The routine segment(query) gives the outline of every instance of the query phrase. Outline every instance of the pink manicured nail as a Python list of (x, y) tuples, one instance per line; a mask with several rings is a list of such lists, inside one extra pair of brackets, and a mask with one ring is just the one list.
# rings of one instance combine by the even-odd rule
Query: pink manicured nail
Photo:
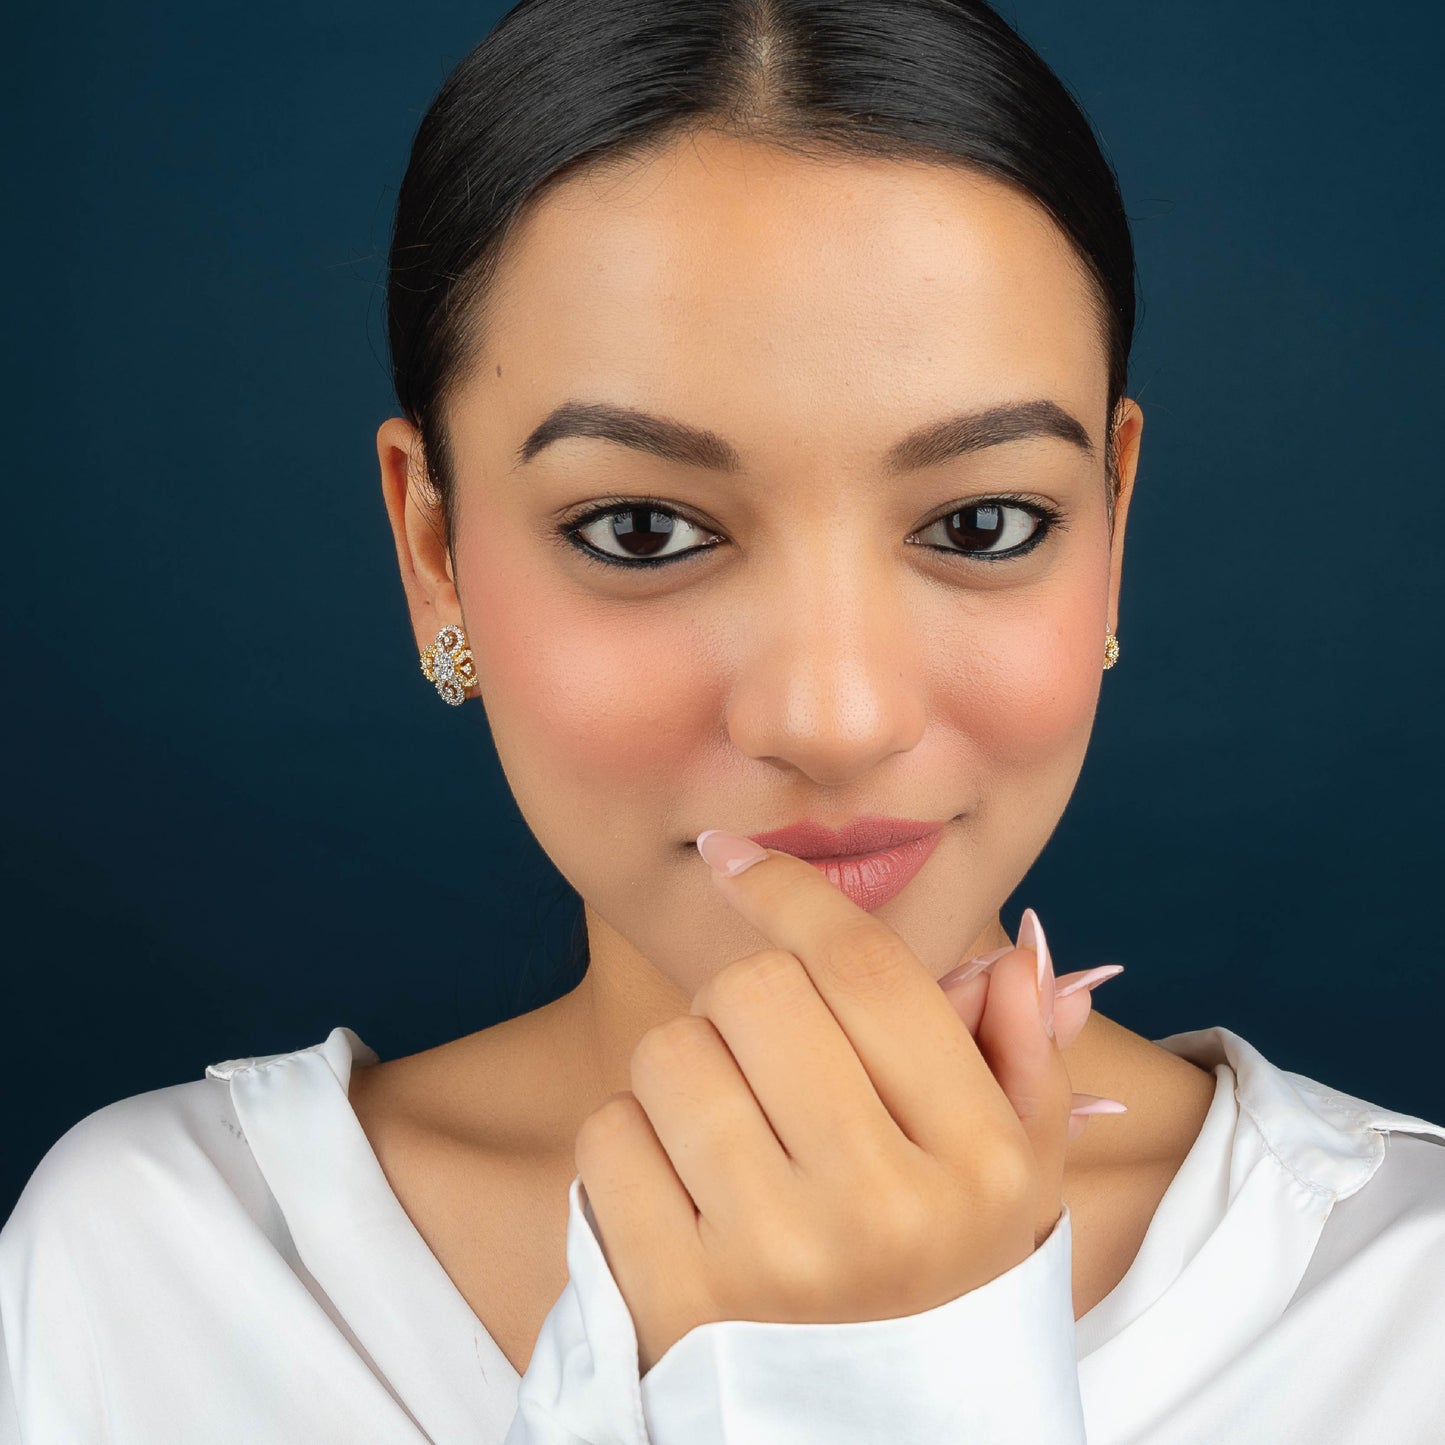
[(1096, 1096), (1075, 1091), (1072, 1095), (1073, 1105), (1070, 1116), (1101, 1114), (1115, 1114), (1127, 1112), (1127, 1106), (1120, 1102), (1103, 1096)]
[(1099, 984), (1116, 976), (1124, 970), (1124, 965), (1112, 964), (1060, 976), (1056, 981), (1055, 998), (1061, 998), (1085, 988), (1091, 990)]
[(938, 980), (940, 987), (945, 987), (966, 982), (990, 966), (1013, 949), (1014, 944), (1007, 944), (991, 952), (978, 956), (948, 972)]
[(1049, 1037), (1054, 1037), (1053, 1016), (1054, 1011), (1055, 983), (1050, 954), (1042, 926), (1035, 911), (1028, 907), (1023, 914), (1019, 928), (1017, 946), (1021, 948), (1031, 948), (1036, 952), (1038, 973), (1037, 977), (1040, 1010), (1045, 1030)]
[(767, 850), (747, 838), (712, 829), (698, 835), (695, 844), (704, 860), (721, 876), (733, 877), (768, 856)]

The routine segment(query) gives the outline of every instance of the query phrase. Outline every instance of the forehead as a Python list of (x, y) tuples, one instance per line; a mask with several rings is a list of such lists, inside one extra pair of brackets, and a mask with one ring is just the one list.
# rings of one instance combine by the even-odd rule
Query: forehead
[(472, 375), (491, 386), (499, 364), (517, 432), (567, 396), (653, 406), (730, 434), (746, 456), (749, 446), (885, 448), (909, 418), (927, 419), (963, 405), (1049, 396), (1078, 416), (1101, 447), (1107, 379), (1104, 352), (1086, 275), (1058, 226), (1023, 192), (960, 167), (873, 159), (816, 160), (754, 142), (709, 134), (686, 140), (644, 164), (570, 176), (539, 201), (511, 237), (488, 304), (486, 336)]

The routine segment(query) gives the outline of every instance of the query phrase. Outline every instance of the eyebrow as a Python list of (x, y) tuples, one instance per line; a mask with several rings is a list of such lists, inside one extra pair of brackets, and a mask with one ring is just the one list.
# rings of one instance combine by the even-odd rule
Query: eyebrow
[[(717, 433), (673, 419), (614, 404), (571, 400), (558, 405), (528, 436), (517, 452), (516, 468), (526, 464), (548, 445), (567, 437), (600, 438), (682, 464), (725, 473), (742, 473), (745, 469), (739, 450)], [(1002, 404), (933, 421), (911, 432), (891, 448), (883, 461), (886, 475), (906, 474), (997, 445), (1035, 437), (1056, 437), (1081, 450), (1092, 461), (1096, 451), (1082, 422), (1049, 398), (1029, 401)]]

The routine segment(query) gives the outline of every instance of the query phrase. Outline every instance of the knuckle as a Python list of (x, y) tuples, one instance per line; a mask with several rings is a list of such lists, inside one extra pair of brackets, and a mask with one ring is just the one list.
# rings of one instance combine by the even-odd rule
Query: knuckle
[(1057, 1094), (1046, 1089), (1015, 1087), (1009, 1091), (1008, 1098), (1022, 1126), (1029, 1127), (1041, 1121), (1052, 1117), (1057, 1110)]
[(977, 1147), (972, 1162), (971, 1174), (974, 1194), (987, 1205), (1006, 1212), (1014, 1211), (1031, 1201), (1037, 1187), (1035, 1164), (1029, 1149), (1007, 1139), (998, 1139)]
[(586, 1161), (594, 1159), (606, 1152), (620, 1139), (626, 1137), (636, 1128), (642, 1107), (630, 1092), (615, 1093), (584, 1118), (575, 1138), (574, 1159), (580, 1170)]
[(868, 1224), (870, 1249), (894, 1259), (915, 1257), (926, 1251), (937, 1237), (940, 1222), (938, 1209), (932, 1193), (919, 1184), (905, 1180), (900, 1182), (888, 1199), (886, 1204)]
[(724, 1015), (751, 1009), (764, 1003), (771, 1004), (797, 996), (802, 988), (811, 986), (805, 969), (800, 960), (784, 949), (764, 949), (732, 963), (709, 981), (710, 1001)]
[(831, 1293), (833, 1281), (832, 1252), (816, 1234), (804, 1228), (771, 1230), (761, 1247), (765, 1272), (773, 1287), (791, 1307), (803, 1309), (824, 1305)]
[(684, 1068), (704, 1050), (712, 1048), (717, 1032), (709, 1020), (698, 1015), (686, 1014), (677, 1016), (647, 1030), (634, 1047), (630, 1060), (631, 1076), (635, 1087), (638, 1081), (657, 1077), (679, 1067)]
[(902, 971), (898, 968), (900, 940), (888, 930), (880, 928), (876, 920), (867, 918), (844, 924), (828, 935), (819, 949), (819, 964), (833, 977), (845, 977), (850, 985), (891, 994), (899, 988)]
[(891, 1187), (903, 1167), (894, 1138), (890, 1137), (890, 1128), (896, 1133), (896, 1125), (889, 1119), (887, 1128), (852, 1126), (840, 1131), (840, 1145), (836, 1156), (855, 1195), (861, 1200), (875, 1198)]

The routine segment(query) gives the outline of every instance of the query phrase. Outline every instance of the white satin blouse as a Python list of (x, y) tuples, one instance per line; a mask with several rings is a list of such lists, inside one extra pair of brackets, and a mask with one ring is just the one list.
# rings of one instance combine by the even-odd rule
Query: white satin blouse
[(633, 1323), (603, 1256), (577, 1176), (569, 1185), (568, 1282), (547, 1316), (525, 1375), (519, 1377), (401, 1209), (347, 1099), (350, 1073), (378, 1055), (341, 1025), (308, 1049), (212, 1064), (203, 1078), (119, 1100), (80, 1120), (44, 1155), (0, 1235), (0, 1445), (299, 1445), (941, 1445), (1111, 1445), (1230, 1441), (1234, 1445), (1440, 1445), (1445, 1431), (1445, 1127), (1360, 1100), (1273, 1065), (1227, 1028), (1202, 1029), (1158, 1041), (1215, 1073), (1215, 1095), (1200, 1134), (1156, 1210), (1136, 1259), (1114, 1290), (1076, 1322), (1072, 1316), (1070, 1214), (1028, 1260), (954, 1301), (905, 1319), (841, 1324), (713, 1323), (691, 1330), (640, 1380)]

